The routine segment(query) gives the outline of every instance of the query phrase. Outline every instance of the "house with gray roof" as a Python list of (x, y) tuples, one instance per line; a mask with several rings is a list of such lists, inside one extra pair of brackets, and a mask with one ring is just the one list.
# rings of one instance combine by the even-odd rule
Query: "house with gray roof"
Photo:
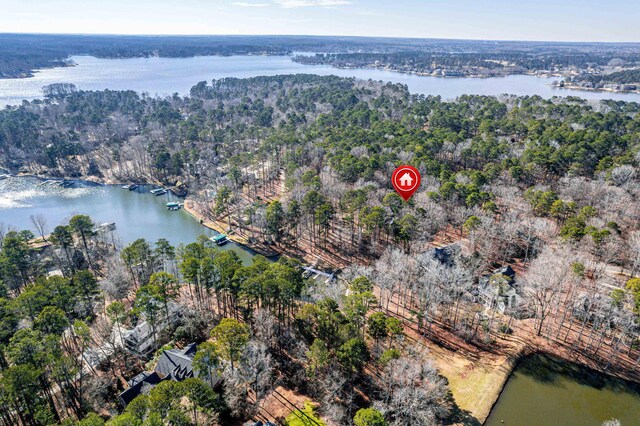
[[(148, 372), (145, 371), (135, 376), (128, 382), (129, 388), (122, 392), (119, 396), (120, 403), (124, 406), (128, 405), (136, 397), (142, 394), (146, 394), (155, 386), (159, 383), (166, 380), (182, 381), (189, 378), (198, 377), (198, 371), (193, 368), (193, 360), (197, 351), (197, 346), (194, 342), (181, 349), (170, 349), (166, 350), (161, 354), (155, 367), (153, 372)], [(220, 380), (218, 378), (213, 384), (214, 386), (218, 384)]]
[(196, 377), (198, 376), (197, 371), (194, 371), (192, 363), (198, 346), (194, 343), (191, 343), (182, 350), (175, 349), (165, 350), (159, 359), (154, 370), (158, 374), (165, 379), (169, 379), (177, 381), (181, 381), (187, 378)]
[(516, 287), (515, 272), (509, 265), (495, 270), (494, 269), (493, 273), (480, 279), (479, 286), (479, 296), (485, 306), (499, 311), (503, 313), (516, 308), (519, 304), (521, 299)]
[(455, 258), (461, 253), (461, 248), (458, 244), (454, 243), (441, 247), (437, 247), (433, 248), (427, 252), (434, 260), (436, 260), (443, 265), (449, 266), (453, 266), (455, 262)]
[(139, 395), (148, 394), (151, 389), (162, 381), (162, 378), (155, 372), (143, 372), (128, 381), (129, 387), (119, 394), (119, 400), (122, 406), (125, 407), (134, 399)]

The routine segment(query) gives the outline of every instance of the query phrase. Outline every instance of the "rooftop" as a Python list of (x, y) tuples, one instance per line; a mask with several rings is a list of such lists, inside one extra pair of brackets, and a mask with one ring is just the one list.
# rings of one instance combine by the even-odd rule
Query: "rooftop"
[(197, 350), (197, 346), (194, 342), (181, 349), (170, 349), (163, 352), (160, 357), (153, 372), (142, 372), (129, 380), (129, 388), (124, 391), (120, 394), (120, 401), (125, 406), (129, 404), (133, 399), (139, 395), (148, 393), (150, 389), (159, 383), (165, 380), (170, 380), (181, 381), (188, 378), (197, 377), (197, 372), (193, 370), (193, 359)]

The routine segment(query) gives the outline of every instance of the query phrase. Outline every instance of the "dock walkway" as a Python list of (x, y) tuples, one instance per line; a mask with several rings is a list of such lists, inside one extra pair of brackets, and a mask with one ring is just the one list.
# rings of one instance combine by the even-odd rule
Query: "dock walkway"
[(329, 282), (335, 278), (335, 274), (322, 271), (312, 268), (313, 267), (302, 266), (303, 269), (311, 274), (315, 274), (314, 277), (321, 276), (325, 277)]

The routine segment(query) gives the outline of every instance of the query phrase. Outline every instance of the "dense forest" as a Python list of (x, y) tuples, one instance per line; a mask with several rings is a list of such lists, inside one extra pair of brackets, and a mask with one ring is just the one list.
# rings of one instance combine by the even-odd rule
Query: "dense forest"
[(322, 64), (345, 68), (378, 67), (396, 71), (449, 76), (486, 76), (516, 74), (539, 71), (563, 71), (595, 69), (614, 64), (621, 66), (637, 66), (640, 62), (640, 52), (637, 47), (633, 49), (618, 49), (602, 51), (599, 46), (594, 45), (589, 48), (581, 49), (576, 46), (566, 50), (555, 47), (530, 47), (524, 48), (517, 46), (510, 48), (499, 48), (486, 51), (471, 51), (463, 50), (455, 51), (423, 50), (380, 53), (382, 52), (318, 53), (314, 55), (297, 55), (292, 59), (296, 62), (315, 65)]
[(614, 72), (609, 74), (597, 75), (585, 75), (577, 77), (572, 80), (576, 81), (585, 81), (598, 84), (599, 83), (636, 84), (640, 83), (640, 69), (633, 69), (631, 70), (626, 70)]
[(302, 63), (324, 63), (339, 66), (370, 66), (377, 61), (390, 68), (405, 71), (426, 72), (434, 67), (463, 68), (481, 68), (485, 72), (521, 72), (525, 70), (540, 70), (575, 67), (583, 69), (593, 66), (603, 66), (612, 62), (630, 67), (640, 61), (640, 46), (636, 43), (577, 43), (498, 41), (367, 37), (303, 36), (152, 36), (37, 34), (0, 34), (0, 78), (28, 77), (35, 69), (71, 65), (70, 55), (90, 55), (102, 58), (167, 57), (188, 57), (206, 55), (239, 55), (260, 54), (285, 55), (294, 52), (328, 53), (320, 56), (297, 56), (295, 60)]
[[(318, 406), (292, 412), (317, 424), (393, 425), (475, 423), (479, 421), (457, 404), (455, 384), (448, 381), (425, 346), (430, 342), (486, 354), (514, 354), (514, 336), (530, 350), (548, 352), (635, 380), (640, 359), (639, 319), (640, 309), (640, 104), (610, 101), (595, 104), (576, 98), (462, 96), (454, 101), (409, 93), (406, 86), (344, 78), (299, 75), (201, 81), (185, 96), (154, 98), (128, 91), (83, 92), (67, 86), (49, 88), (47, 98), (0, 110), (0, 165), (11, 171), (117, 182), (151, 182), (186, 187), (197, 211), (206, 219), (223, 223), (227, 231), (247, 236), (249, 243), (284, 254), (276, 263), (257, 255), (252, 265), (243, 265), (232, 252), (218, 251), (206, 237), (186, 246), (139, 240), (122, 248), (96, 229), (90, 218), (76, 215), (68, 224), (47, 224), (44, 217), (32, 218), (39, 235), (3, 227), (0, 258), (0, 419), (5, 425), (93, 424), (212, 424), (265, 417), (262, 403), (286, 390), (310, 397)], [(192, 341), (200, 343), (194, 363), (202, 375), (182, 382), (166, 381), (119, 409), (116, 399), (128, 380), (171, 348), (181, 348)], [(133, 356), (119, 342), (118, 331), (143, 322), (150, 324), (158, 351), (150, 358)], [(390, 174), (399, 164), (412, 164), (422, 173), (422, 188), (406, 203), (391, 190)], [(315, 259), (341, 269), (338, 280), (327, 283), (304, 279), (298, 260)], [(87, 368), (83, 353), (103, 350), (98, 366)], [(219, 371), (222, 385), (208, 383), (212, 371)]]
[[(379, 312), (367, 318), (366, 313), (376, 302), (371, 282), (363, 276), (354, 280), (343, 307), (302, 278), (296, 262), (284, 257), (274, 264), (258, 255), (251, 266), (242, 266), (234, 252), (218, 252), (207, 238), (175, 248), (162, 239), (153, 244), (141, 239), (116, 251), (105, 236), (95, 234), (90, 217), (78, 215), (52, 231), (45, 252), (30, 245), (33, 234), (11, 231), (3, 235), (1, 256), (3, 280), (0, 316), (2, 327), (0, 383), (1, 423), (8, 425), (104, 425), (103, 417), (111, 417), (107, 425), (171, 425), (220, 424), (269, 414), (260, 410), (259, 401), (277, 386), (298, 389), (323, 402), (323, 414), (342, 423), (353, 417), (381, 417), (379, 409), (357, 409), (363, 402), (357, 393), (368, 391), (379, 393), (380, 409), (397, 424), (428, 424), (456, 418), (451, 412), (452, 402), (444, 382), (419, 346), (399, 350), (403, 332), (400, 320)], [(130, 377), (149, 360), (127, 352), (120, 339), (127, 328), (143, 320), (151, 326), (160, 349), (149, 362), (155, 362), (163, 351), (192, 342), (202, 342), (192, 364), (201, 375), (181, 381), (164, 381), (131, 401), (120, 415), (115, 392), (122, 387), (122, 376)], [(224, 387), (214, 386), (209, 375), (218, 370), (224, 379)], [(393, 392), (411, 392), (410, 399), (401, 399)], [(39, 274), (52, 266), (58, 269), (47, 277)], [(292, 418), (316, 416), (293, 412)], [(92, 356), (98, 360), (95, 365), (87, 360)], [(365, 365), (377, 371), (364, 372)], [(169, 316), (175, 319), (166, 326)], [(405, 376), (407, 368), (413, 376)]]

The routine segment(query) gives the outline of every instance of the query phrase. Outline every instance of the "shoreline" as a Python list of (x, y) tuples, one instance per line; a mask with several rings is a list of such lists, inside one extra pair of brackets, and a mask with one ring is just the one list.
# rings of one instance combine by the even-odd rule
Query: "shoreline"
[(509, 379), (522, 359), (535, 352), (529, 345), (517, 339), (510, 338), (504, 339), (508, 346), (502, 353), (493, 353), (477, 347), (471, 352), (467, 352), (463, 347), (459, 348), (443, 346), (435, 340), (425, 338), (423, 344), (429, 348), (429, 353), (441, 376), (446, 378), (454, 401), (460, 410), (467, 413), (480, 424), (484, 424), (502, 394)]
[[(574, 368), (578, 370), (580, 374), (586, 374), (586, 380), (591, 382), (586, 385), (593, 388), (598, 387), (592, 383), (602, 381), (615, 384), (622, 383), (635, 389), (640, 389), (640, 382), (624, 376), (605, 371), (602, 369), (576, 359), (571, 359), (558, 352), (542, 349), (536, 349), (527, 345), (510, 363), (510, 371), (503, 383), (501, 389), (486, 416), (484, 419), (479, 419), (483, 425), (487, 422), (505, 392), (507, 384), (523, 362), (536, 357), (560, 364), (563, 369), (570, 369)], [(577, 381), (576, 377), (562, 371), (558, 374), (566, 379)]]
[(552, 77), (552, 75), (547, 76), (534, 74), (529, 72), (519, 73), (512, 73), (512, 72), (493, 75), (476, 74), (464, 75), (434, 75), (430, 73), (419, 71), (402, 70), (384, 66), (366, 65), (368, 66), (341, 66), (328, 63), (305, 63), (292, 60), (292, 62), (305, 66), (313, 67), (314, 66), (326, 66), (337, 69), (344, 70), (350, 70), (367, 69), (397, 73), (417, 76), (422, 77), (447, 78), (456, 79), (475, 78), (479, 79), (492, 78), (503, 78), (515, 75), (526, 75), (542, 77)]
[(569, 85), (565, 84), (564, 86), (557, 85), (552, 87), (559, 89), (576, 90), (588, 92), (601, 93), (609, 93), (630, 94), (640, 94), (640, 90), (630, 91), (620, 90), (605, 88), (592, 88), (573, 85)]
[[(196, 203), (187, 196), (175, 193), (170, 187), (166, 189), (171, 192), (176, 196), (184, 199), (183, 209), (203, 226), (220, 234), (225, 234), (229, 240), (243, 248), (250, 250), (269, 259), (275, 258), (283, 254), (275, 250), (267, 250), (260, 245), (251, 243), (247, 238), (240, 236), (226, 230), (226, 225), (219, 221), (214, 221), (208, 220), (192, 205)], [(63, 176), (42, 175), (31, 172), (26, 173), (17, 173), (11, 176), (18, 177), (29, 177), (44, 180), (70, 180), (105, 186), (121, 186), (128, 183), (92, 176), (71, 177)], [(145, 182), (140, 185), (149, 185), (162, 186), (161, 184), (150, 182)], [(305, 259), (297, 259), (302, 262)]]
[(460, 352), (446, 349), (436, 350), (432, 348), (433, 341), (428, 341), (427, 345), (430, 349), (430, 354), (440, 374), (447, 379), (448, 385), (455, 403), (462, 411), (466, 412), (481, 424), (484, 424), (503, 392), (509, 379), (513, 373), (519, 361), (529, 354), (524, 350), (520, 350), (514, 355), (480, 357), (475, 359), (469, 357)]
[[(562, 363), (599, 374), (605, 379), (620, 380), (631, 384), (640, 385), (640, 381), (624, 374), (603, 370), (598, 364), (586, 362), (582, 359), (569, 356), (562, 351), (552, 350), (541, 348), (537, 349), (529, 344), (521, 342), (514, 352), (497, 356), (482, 350), (478, 358), (466, 356), (463, 352), (440, 347), (435, 341), (428, 339), (425, 343), (430, 350), (430, 354), (441, 375), (447, 379), (452, 396), (457, 406), (471, 415), (482, 425), (487, 421), (504, 392), (509, 381), (521, 362), (525, 359), (532, 356), (540, 356), (554, 359)], [(462, 368), (453, 369), (453, 375), (450, 367), (460, 362), (460, 358), (466, 360), (468, 364)], [(481, 381), (485, 379), (479, 386), (469, 388), (471, 381), (471, 387), (474, 380)], [(484, 370), (474, 375), (474, 371), (479, 368)], [(433, 349), (434, 345), (441, 349)]]
[[(71, 54), (64, 60), (72, 60), (72, 57), (80, 57), (84, 56), (107, 60), (130, 59), (150, 59), (154, 58), (163, 59), (184, 59), (211, 56), (216, 57), (241, 56), (291, 56), (291, 52), (285, 53), (266, 52), (254, 53), (247, 52), (249, 53), (227, 54), (212, 54), (185, 56), (170, 56), (154, 55), (122, 56), (98, 56), (90, 54)], [(74, 62), (68, 64), (60, 63), (61, 64), (55, 63), (38, 67), (16, 74), (0, 74), (0, 80), (9, 80), (14, 79), (19, 80), (33, 78), (39, 73), (46, 70), (61, 68), (75, 67), (79, 65)]]
[[(262, 53), (248, 53), (225, 55), (196, 55), (184, 57), (162, 56), (156, 56), (152, 55), (146, 56), (117, 57), (115, 56), (97, 56), (86, 54), (78, 54), (72, 56), (88, 56), (108, 60), (150, 58), (170, 59), (193, 58), (207, 56), (219, 57), (234, 56), (275, 56), (290, 57), (292, 63), (296, 63), (306, 67), (321, 66), (326, 66), (342, 70), (348, 70), (367, 69), (391, 72), (422, 77), (465, 79), (469, 78), (474, 79), (505, 78), (511, 76), (529, 76), (543, 78), (562, 78), (563, 74), (554, 72), (543, 74), (537, 74), (538, 70), (533, 71), (529, 70), (522, 72), (506, 72), (493, 75), (480, 74), (458, 75), (436, 75), (420, 71), (403, 70), (386, 66), (376, 66), (372, 64), (363, 66), (342, 66), (329, 63), (307, 63), (294, 60), (293, 53), (281, 53), (266, 52)], [(49, 69), (74, 67), (79, 65), (75, 63), (69, 63), (67, 64), (54, 64), (33, 69), (25, 73), (18, 75), (0, 75), (0, 80), (9, 79), (25, 79), (34, 78), (36, 74)], [(631, 91), (602, 88), (591, 88), (573, 85), (567, 85), (563, 86), (555, 85), (554, 88), (600, 93), (635, 94), (640, 94), (640, 90)], [(66, 59), (70, 60), (71, 56)]]
[[(308, 63), (293, 61), (302, 65), (309, 66), (328, 66), (336, 69), (345, 70), (350, 70), (367, 69), (397, 73), (422, 77), (428, 77), (450, 79), (477, 79), (506, 78), (512, 76), (527, 76), (550, 79), (551, 78), (562, 78), (564, 74), (558, 73), (554, 73), (538, 74), (537, 71), (513, 72), (509, 72), (493, 75), (477, 74), (448, 76), (446, 75), (434, 75), (426, 72), (402, 70), (390, 67), (370, 65), (364, 66), (343, 66), (326, 63)], [(605, 88), (590, 88), (572, 85), (566, 85), (562, 86), (550, 84), (553, 87), (559, 89), (576, 90), (588, 92), (601, 93), (632, 94), (640, 94), (640, 90), (630, 91)]]
[(534, 350), (526, 346), (513, 356), (507, 356), (507, 369), (506, 374), (501, 375), (501, 381), (498, 392), (495, 392), (491, 394), (493, 401), (492, 403), (482, 410), (483, 416), (477, 419), (483, 424), (484, 424), (490, 416), (495, 407), (506, 389), (506, 385), (514, 373), (521, 361), (527, 357), (537, 354), (545, 354)]
[(183, 209), (203, 226), (221, 234), (225, 234), (229, 240), (239, 245), (265, 257), (271, 259), (280, 256), (280, 253), (266, 251), (262, 248), (250, 243), (248, 239), (227, 231), (224, 224), (218, 221), (211, 221), (206, 219), (193, 205), (195, 201), (185, 198)]

